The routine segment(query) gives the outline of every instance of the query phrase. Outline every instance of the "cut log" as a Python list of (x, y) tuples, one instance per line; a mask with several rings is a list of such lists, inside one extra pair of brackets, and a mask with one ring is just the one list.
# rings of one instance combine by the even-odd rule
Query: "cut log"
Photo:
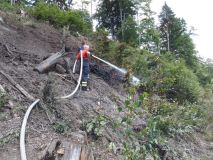
[[(51, 144), (48, 145), (52, 147), (47, 147), (47, 148), (43, 154), (42, 158), (39, 159), (41, 160), (80, 160), (94, 160), (94, 159), (92, 151), (89, 146), (85, 145), (85, 141), (87, 141), (85, 137), (83, 135), (79, 136), (79, 133), (76, 133), (77, 134), (78, 135), (74, 136), (75, 133), (74, 133), (72, 133), (73, 136), (69, 137), (73, 140), (72, 141), (68, 140), (68, 141), (65, 140), (61, 141), (52, 141)], [(80, 141), (80, 143), (77, 142), (79, 138), (83, 140), (84, 138), (84, 141)], [(76, 140), (75, 137), (78, 137)], [(59, 143), (60, 142), (60, 145)]]
[(81, 149), (81, 145), (73, 143), (70, 143), (70, 148), (68, 148), (66, 153), (65, 154), (67, 153), (67, 156), (63, 156), (65, 157), (61, 159), (64, 160), (79, 160), (80, 159)]
[[(38, 159), (43, 160), (80, 160), (94, 160), (94, 158), (91, 150), (88, 146), (76, 143), (71, 141), (72, 142), (64, 141), (52, 141), (47, 148), (42, 154), (42, 156)], [(57, 145), (60, 143), (61, 143), (59, 146)]]
[(52, 66), (57, 63), (58, 60), (63, 56), (63, 52), (59, 51), (61, 52), (58, 52), (48, 58), (40, 63), (40, 64), (35, 67), (35, 70), (39, 72), (39, 73), (43, 73), (44, 72)]
[(94, 158), (91, 150), (88, 146), (73, 142), (74, 141), (68, 142), (66, 141), (62, 142), (62, 143), (60, 147), (59, 145), (59, 150), (61, 146), (64, 149), (64, 155), (58, 155), (56, 158), (56, 160), (60, 160), (58, 159), (65, 160), (94, 160)]
[(24, 89), (16, 82), (11, 78), (13, 77), (11, 77), (5, 73), (1, 70), (0, 69), (0, 73), (6, 77), (10, 83), (14, 85), (22, 94), (30, 100), (33, 101), (36, 99), (32, 96)]
[(80, 160), (94, 160), (93, 153), (92, 155), (92, 150), (87, 148), (86, 146), (83, 146), (81, 152)]
[(51, 56), (43, 61), (34, 68), (34, 70), (38, 71), (39, 73), (43, 73), (49, 69), (54, 65), (60, 61), (66, 56), (70, 54), (72, 54), (75, 52), (64, 52), (64, 50), (61, 51), (56, 53)]

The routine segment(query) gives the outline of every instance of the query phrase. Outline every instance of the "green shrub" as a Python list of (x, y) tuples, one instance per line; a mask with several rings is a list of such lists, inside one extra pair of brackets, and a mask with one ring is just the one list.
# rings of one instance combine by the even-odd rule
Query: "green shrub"
[(107, 117), (103, 115), (98, 115), (96, 118), (86, 124), (86, 129), (87, 133), (91, 133), (90, 134), (95, 136), (96, 138), (102, 135), (102, 134), (104, 130), (104, 128), (109, 121)]
[(154, 119), (157, 123), (157, 129), (161, 131), (163, 135), (168, 135), (173, 136), (177, 134), (191, 133), (195, 130), (193, 129), (199, 126), (202, 125), (203, 117), (203, 112), (200, 107), (200, 105), (191, 104), (187, 104), (180, 106), (179, 104), (179, 106), (175, 103), (171, 103), (164, 101), (161, 102), (161, 103), (152, 114)]
[(154, 93), (162, 96), (166, 95), (165, 96), (172, 101), (177, 101), (180, 103), (189, 102), (193, 103), (198, 101), (200, 95), (201, 89), (197, 76), (193, 72), (192, 70), (188, 69), (183, 61), (174, 59), (176, 58), (169, 54), (161, 55), (157, 55), (151, 54), (145, 50), (141, 50), (141, 52), (134, 52), (134, 55), (131, 55), (128, 60), (132, 67), (134, 72), (137, 76), (138, 74), (143, 86), (145, 86), (147, 92)]
[(53, 128), (56, 133), (60, 133), (61, 134), (65, 132), (69, 129), (69, 125), (67, 123), (63, 122), (55, 122), (57, 123), (53, 124)]
[(49, 23), (57, 27), (69, 26), (70, 31), (75, 32), (79, 32), (83, 34), (88, 34), (91, 30), (92, 32), (92, 26), (91, 21), (89, 17), (88, 13), (83, 12), (78, 10), (62, 10), (56, 5), (51, 4), (47, 4), (43, 2), (39, 2), (37, 5), (30, 10), (30, 14), (34, 16), (36, 19), (40, 20), (49, 21)]
[(147, 118), (147, 125), (140, 130), (136, 132), (132, 129), (132, 123), (135, 117), (141, 115), (145, 115), (140, 110), (143, 105), (144, 108), (144, 102), (147, 98), (148, 94), (146, 92), (141, 95), (140, 95), (138, 99), (133, 98), (136, 93), (136, 89), (134, 88), (130, 88), (128, 92), (129, 92), (129, 95), (125, 103), (124, 107), (119, 107), (118, 110), (119, 112), (124, 111), (124, 116), (122, 120), (121, 119), (121, 124), (125, 124), (125, 128), (122, 131), (124, 135), (125, 139), (123, 146), (122, 154), (124, 159), (129, 160), (151, 159), (159, 159), (158, 145), (164, 144), (164, 140), (161, 137), (160, 131), (157, 127), (158, 124), (156, 120), (152, 118), (150, 114)]
[(184, 62), (181, 61), (169, 62), (162, 61), (161, 64), (160, 74), (159, 78), (161, 78), (161, 83), (159, 87), (159, 90), (166, 93), (167, 97), (168, 98), (172, 100), (176, 100), (180, 103), (183, 103), (187, 101), (193, 103), (193, 102), (197, 102), (199, 98), (201, 89), (197, 76), (191, 70), (186, 67)]
[(17, 6), (13, 5), (10, 4), (10, 1), (0, 0), (0, 9), (4, 11), (8, 11), (8, 10), (12, 11), (16, 10)]
[(13, 130), (11, 131), (5, 135), (1, 135), (0, 140), (0, 146), (2, 147), (6, 144), (14, 142), (18, 142), (17, 141), (19, 138), (19, 131), (15, 130)]
[(0, 0), (0, 10), (5, 11), (16, 12), (20, 10), (20, 9), (24, 9), (24, 10), (28, 9), (27, 2), (26, 1), (24, 2), (18, 3), (11, 5), (11, 1), (9, 0)]
[[(129, 95), (124, 107), (119, 107), (118, 111), (124, 111), (124, 117), (121, 122), (122, 124), (126, 123), (126, 127), (122, 131), (125, 137), (125, 142), (123, 146), (122, 154), (124, 159), (130, 159), (134, 160), (145, 159), (160, 159), (162, 156), (164, 151), (168, 153), (170, 151), (175, 151), (175, 149), (168, 145), (167, 140), (172, 137), (183, 137), (187, 135), (192, 135), (198, 127), (200, 128), (203, 123), (204, 117), (204, 113), (201, 106), (192, 104), (186, 104), (181, 106), (176, 103), (171, 103), (165, 100), (159, 100), (158, 103), (145, 93), (141, 95), (138, 99), (133, 98), (135, 93), (136, 93), (134, 89), (129, 90)], [(141, 116), (146, 117), (146, 125), (139, 130), (135, 132), (132, 128), (132, 122), (136, 116)], [(141, 106), (143, 108), (143, 112), (140, 111)], [(153, 105), (157, 107), (153, 109)]]

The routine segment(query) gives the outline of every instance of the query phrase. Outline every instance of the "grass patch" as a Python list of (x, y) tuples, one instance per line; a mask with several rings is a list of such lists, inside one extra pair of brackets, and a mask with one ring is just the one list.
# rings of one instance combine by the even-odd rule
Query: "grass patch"
[(19, 138), (19, 131), (12, 131), (7, 134), (1, 137), (0, 138), (0, 146), (4, 146), (3, 145), (17, 141)]

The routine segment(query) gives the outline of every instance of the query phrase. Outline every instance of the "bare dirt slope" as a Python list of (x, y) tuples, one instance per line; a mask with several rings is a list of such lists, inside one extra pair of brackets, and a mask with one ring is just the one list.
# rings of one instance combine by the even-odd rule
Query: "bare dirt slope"
[[(59, 31), (45, 23), (35, 23), (31, 20), (25, 19), (12, 15), (0, 12), (0, 17), (4, 18), (0, 23), (0, 70), (9, 75), (29, 93), (36, 98), (50, 97), (50, 101), (47, 100), (46, 105), (51, 112), (50, 117), (46, 115), (47, 110), (42, 109), (39, 105), (32, 112), (27, 125), (26, 141), (27, 155), (29, 160), (37, 160), (46, 146), (49, 144), (52, 139), (57, 138), (65, 139), (69, 140), (72, 132), (81, 132), (85, 130), (85, 124), (96, 117), (100, 113), (115, 117), (114, 112), (116, 109), (117, 104), (121, 104), (125, 100), (124, 96), (96, 75), (91, 74), (91, 91), (87, 92), (79, 91), (73, 98), (64, 100), (58, 100), (51, 102), (51, 95), (54, 94), (52, 98), (56, 96), (61, 96), (71, 92), (75, 86), (75, 81), (65, 81), (54, 72), (45, 74), (40, 74), (33, 70), (35, 66), (41, 62), (43, 58), (53, 53), (58, 52), (61, 48), (62, 32)], [(0, 83), (6, 91), (8, 102), (5, 107), (0, 108), (0, 160), (20, 160), (19, 145), (19, 134), (22, 121), (27, 108), (32, 102), (24, 96), (0, 73)], [(109, 130), (106, 136), (100, 138), (98, 142), (92, 143), (94, 137), (88, 135), (88, 144), (92, 146), (95, 157), (102, 159), (117, 159), (113, 153), (108, 151), (108, 147), (110, 140), (117, 138), (113, 134), (113, 130)], [(81, 38), (77, 38), (70, 36), (66, 38), (66, 42), (72, 50), (78, 48), (81, 42)], [(73, 64), (73, 58), (70, 63)], [(69, 76), (67, 73), (65, 76)]]

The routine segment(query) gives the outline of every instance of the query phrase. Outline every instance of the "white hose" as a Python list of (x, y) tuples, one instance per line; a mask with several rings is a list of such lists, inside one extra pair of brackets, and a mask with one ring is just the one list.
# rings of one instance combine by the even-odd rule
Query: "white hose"
[(27, 160), (26, 156), (25, 143), (25, 132), (27, 121), (28, 118), (30, 113), (33, 108), (40, 100), (41, 99), (38, 99), (32, 103), (28, 109), (24, 117), (22, 124), (20, 136), (20, 146), (21, 160)]
[[(119, 71), (123, 74), (126, 74), (128, 72), (112, 64), (111, 63), (104, 60), (96, 56), (92, 55), (93, 57), (97, 59), (110, 66)], [(138, 77), (132, 76), (132, 78), (130, 82), (130, 84), (134, 85), (135, 86), (139, 85), (140, 83), (140, 79), (136, 78)]]
[[(78, 89), (80, 85), (82, 76), (83, 66), (83, 59), (82, 50), (80, 51), (81, 57), (81, 63), (80, 74), (78, 79), (78, 83), (76, 87), (72, 93), (68, 95), (60, 97), (58, 98), (64, 99), (68, 98), (74, 95)], [(75, 71), (75, 66), (77, 62), (76, 60), (74, 66), (73, 71)]]
[[(24, 117), (22, 124), (20, 136), (20, 146), (21, 160), (27, 160), (25, 146), (25, 132), (26, 128), (27, 120), (29, 116), (31, 111), (36, 104), (41, 100), (39, 99), (38, 99), (32, 103), (28, 109)], [(60, 97), (62, 99), (68, 98), (74, 95), (78, 89), (81, 81), (82, 76), (83, 64), (83, 58), (82, 51), (80, 51), (81, 57), (81, 64), (80, 73), (77, 86), (76, 87), (72, 93), (68, 95)], [(77, 60), (76, 60), (74, 65), (73, 72), (75, 71), (75, 67), (76, 67)]]
[(75, 73), (76, 63), (77, 65), (77, 60), (76, 58), (73, 68), (73, 73)]
[(114, 68), (122, 73), (126, 74), (126, 71), (125, 71), (118, 67), (112, 64), (111, 63), (104, 60), (94, 55), (91, 56), (97, 59), (110, 66)]

